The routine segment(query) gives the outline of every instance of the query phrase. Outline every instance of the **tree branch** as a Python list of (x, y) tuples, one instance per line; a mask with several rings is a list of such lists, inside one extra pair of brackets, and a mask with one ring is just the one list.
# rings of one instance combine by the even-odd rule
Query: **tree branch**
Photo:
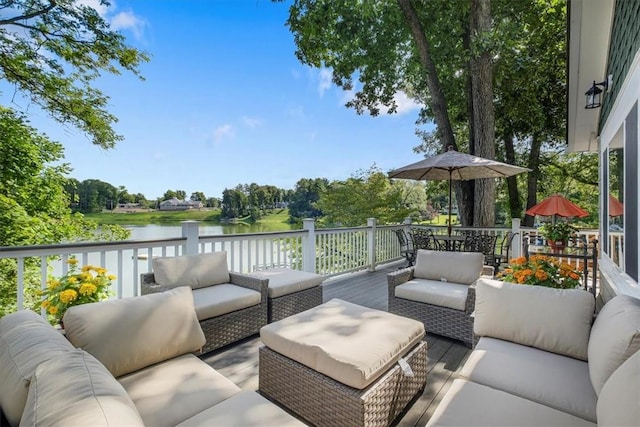
[(50, 4), (43, 9), (26, 14), (7, 19), (0, 20), (0, 25), (4, 25), (15, 24), (17, 25), (17, 21), (32, 19), (32, 18), (43, 15), (47, 13), (57, 6), (56, 0), (50, 0)]

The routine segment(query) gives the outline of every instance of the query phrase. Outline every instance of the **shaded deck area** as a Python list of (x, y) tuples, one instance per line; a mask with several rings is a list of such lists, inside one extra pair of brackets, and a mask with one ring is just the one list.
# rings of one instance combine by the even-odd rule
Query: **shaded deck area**
[[(395, 422), (395, 426), (424, 426), (448, 389), (458, 370), (463, 364), (470, 350), (460, 342), (428, 333), (425, 339), (428, 344), (428, 368), (427, 383), (424, 393), (416, 399), (413, 403)], [(361, 305), (387, 311), (387, 274), (407, 263), (403, 261), (378, 267), (375, 272), (359, 272), (325, 280), (323, 293), (325, 302), (333, 298), (338, 298)], [(203, 356), (205, 361), (244, 390), (258, 390), (258, 349), (262, 345), (260, 339), (256, 336)]]

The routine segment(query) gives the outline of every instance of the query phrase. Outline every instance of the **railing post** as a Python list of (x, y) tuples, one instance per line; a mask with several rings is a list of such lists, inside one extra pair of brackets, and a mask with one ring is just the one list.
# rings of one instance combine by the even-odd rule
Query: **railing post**
[(368, 262), (369, 268), (367, 269), (371, 272), (375, 271), (376, 256), (376, 218), (367, 218), (368, 236)]
[(511, 243), (510, 253), (513, 254), (512, 257), (515, 258), (522, 256), (522, 247), (523, 245), (521, 231), (521, 218), (512, 218), (512, 232), (515, 236)]
[(303, 229), (309, 232), (304, 236), (302, 241), (303, 271), (315, 273), (316, 271), (316, 255), (315, 219), (311, 218), (303, 219)]
[(194, 255), (199, 253), (199, 221), (188, 220), (190, 221), (182, 221), (182, 237), (188, 238), (184, 248), (185, 253), (182, 255)]
[(404, 226), (404, 230), (406, 235), (409, 236), (410, 234), (412, 221), (411, 217), (406, 217), (403, 222)]

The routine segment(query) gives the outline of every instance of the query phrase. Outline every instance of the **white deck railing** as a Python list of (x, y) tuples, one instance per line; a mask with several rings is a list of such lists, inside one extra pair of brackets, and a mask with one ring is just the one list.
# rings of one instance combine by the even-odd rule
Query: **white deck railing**
[[(103, 267), (117, 276), (112, 288), (117, 298), (139, 295), (141, 273), (152, 272), (152, 257), (176, 256), (227, 250), (229, 270), (246, 273), (272, 267), (286, 267), (314, 272), (327, 277), (363, 269), (374, 270), (377, 265), (401, 259), (400, 247), (394, 230), (401, 227), (408, 230), (412, 226), (409, 220), (403, 224), (378, 226), (375, 219), (369, 219), (366, 227), (359, 227), (328, 229), (316, 229), (313, 220), (305, 220), (302, 230), (263, 233), (199, 236), (198, 221), (187, 221), (182, 224), (182, 237), (161, 239), (111, 242), (100, 242), (18, 247), (0, 247), (0, 260), (15, 260), (16, 269), (14, 278), (17, 310), (30, 305), (25, 299), (27, 286), (45, 288), (48, 276), (57, 277), (69, 271), (67, 262), (70, 257), (76, 257), (82, 265), (90, 264)], [(467, 228), (501, 236), (510, 230), (516, 233), (511, 252), (512, 256), (522, 255), (522, 237), (527, 233), (535, 236), (535, 229), (523, 229), (519, 227), (519, 221), (515, 220), (513, 228)], [(446, 234), (446, 227), (432, 226), (422, 226), (432, 228), (438, 234)], [(586, 232), (589, 239), (598, 235), (594, 232)], [(6, 282), (8, 278), (2, 276), (1, 280)], [(575, 260), (568, 260), (574, 265)]]

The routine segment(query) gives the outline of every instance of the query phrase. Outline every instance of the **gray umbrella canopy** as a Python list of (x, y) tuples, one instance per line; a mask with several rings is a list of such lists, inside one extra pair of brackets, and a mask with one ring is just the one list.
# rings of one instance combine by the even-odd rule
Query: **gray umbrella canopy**
[(449, 219), (448, 234), (451, 235), (452, 180), (461, 180), (506, 177), (529, 171), (529, 169), (516, 166), (455, 151), (451, 146), (444, 154), (433, 156), (389, 172), (388, 177), (393, 178), (420, 180), (449, 180)]

